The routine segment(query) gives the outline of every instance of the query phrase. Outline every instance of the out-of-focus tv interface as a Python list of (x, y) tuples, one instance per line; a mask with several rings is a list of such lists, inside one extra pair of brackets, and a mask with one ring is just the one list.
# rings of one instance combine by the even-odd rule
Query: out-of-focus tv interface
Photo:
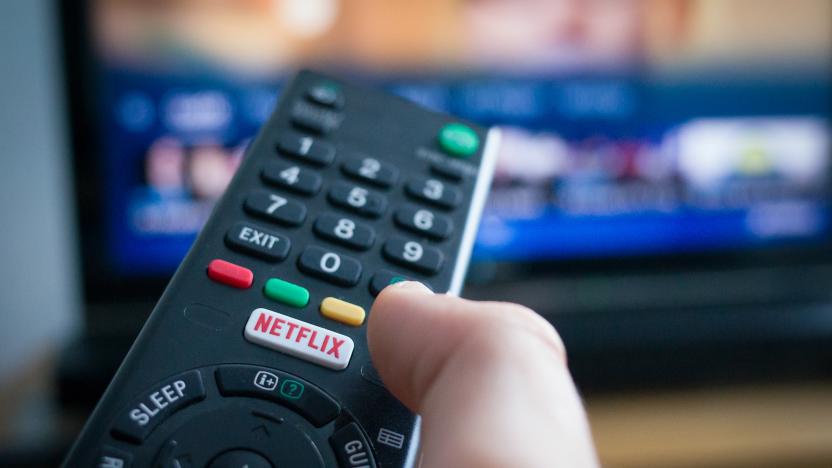
[[(769, 1), (759, 8), (751, 2), (684, 0), (675, 1), (427, 0), (417, 2), (305, 0), (219, 2), (102, 0), (91, 2), (97, 89), (96, 102), (100, 154), (92, 155), (103, 171), (101, 208), (109, 267), (124, 275), (157, 275), (173, 272), (237, 168), (247, 144), (270, 113), (289, 74), (300, 66), (318, 66), (383, 88), (424, 105), (502, 129), (503, 136), (494, 183), (475, 248), (475, 260), (541, 261), (688, 253), (824, 242), (830, 235), (830, 70), (832, 19), (827, 0), (801, 2)], [(795, 9), (786, 21), (777, 12), (783, 8)]]

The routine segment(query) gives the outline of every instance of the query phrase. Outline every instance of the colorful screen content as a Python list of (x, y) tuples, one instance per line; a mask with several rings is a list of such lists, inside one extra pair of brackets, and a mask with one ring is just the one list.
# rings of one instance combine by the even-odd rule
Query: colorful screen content
[(502, 129), (503, 137), (495, 179), (475, 248), (476, 260), (539, 261), (683, 253), (824, 241), (830, 233), (830, 76), (832, 49), (832, 3), (825, 0), (708, 1), (700, 0), (419, 0), (250, 0), (230, 2), (99, 0), (92, 3), (101, 147), (107, 255), (117, 272), (128, 275), (167, 275), (178, 265), (236, 169), (247, 144), (268, 117), (290, 72), (303, 65), (325, 69), (383, 88), (427, 106)]

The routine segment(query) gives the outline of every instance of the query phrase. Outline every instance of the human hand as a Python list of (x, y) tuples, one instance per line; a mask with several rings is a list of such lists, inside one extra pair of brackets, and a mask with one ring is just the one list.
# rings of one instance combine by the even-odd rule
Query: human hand
[(385, 288), (375, 301), (369, 318), (368, 337), (372, 359), (386, 386), (411, 410), (421, 415), (421, 461), (423, 467), (595, 467), (598, 463), (584, 410), (567, 367), (563, 343), (551, 325), (532, 311), (516, 304), (470, 301), (451, 296), (435, 294), (418, 282), (402, 282)]

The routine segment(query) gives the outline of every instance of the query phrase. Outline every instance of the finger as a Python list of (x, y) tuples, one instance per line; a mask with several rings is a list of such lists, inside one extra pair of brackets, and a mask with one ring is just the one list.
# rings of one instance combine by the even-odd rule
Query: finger
[(407, 406), (422, 416), (422, 450), (424, 466), (593, 466), (596, 462), (583, 408), (567, 369), (563, 344), (550, 324), (528, 309), (512, 304), (475, 302), (444, 295), (435, 295), (419, 283), (401, 283), (386, 289), (378, 296), (370, 314), (368, 337), (372, 358), (386, 385)]

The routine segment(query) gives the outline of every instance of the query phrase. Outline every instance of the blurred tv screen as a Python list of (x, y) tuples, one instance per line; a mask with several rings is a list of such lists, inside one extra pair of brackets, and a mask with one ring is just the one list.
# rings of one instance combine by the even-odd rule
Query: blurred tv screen
[(689, 253), (824, 242), (830, 234), (830, 58), (832, 54), (832, 3), (825, 0), (418, 0), (272, 0), (196, 1), (93, 0), (90, 4), (100, 154), (94, 155), (103, 172), (101, 200), (108, 261), (118, 274), (151, 276), (173, 272), (239, 164), (247, 143), (266, 120), (292, 71), (305, 66), (320, 68), (397, 93), (420, 104), (502, 129), (504, 135), (495, 179), (475, 248), (475, 260), (540, 261)]

